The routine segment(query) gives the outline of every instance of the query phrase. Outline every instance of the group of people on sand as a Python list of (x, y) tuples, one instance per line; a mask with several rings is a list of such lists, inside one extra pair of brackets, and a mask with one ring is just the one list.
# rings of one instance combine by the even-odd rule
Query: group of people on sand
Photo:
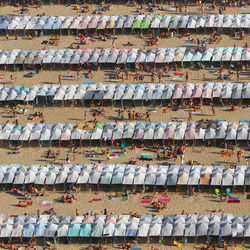
[(76, 186), (75, 185), (71, 185), (73, 186), (70, 186), (68, 192), (67, 190), (66, 195), (62, 195), (60, 201), (63, 203), (70, 203), (72, 204), (76, 202), (77, 200), (77, 196), (76, 198), (77, 192), (78, 191)]

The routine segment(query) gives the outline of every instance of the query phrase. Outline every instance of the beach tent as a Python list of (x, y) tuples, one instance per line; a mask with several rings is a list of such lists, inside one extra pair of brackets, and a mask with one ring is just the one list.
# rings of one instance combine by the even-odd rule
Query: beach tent
[(104, 225), (105, 224), (99, 223), (94, 223), (92, 227), (91, 237), (101, 237), (103, 233)]
[(41, 223), (37, 224), (36, 223), (34, 230), (34, 237), (43, 237), (44, 235), (45, 230), (46, 226), (45, 224)]
[(6, 238), (10, 237), (13, 229), (13, 225), (7, 224), (2, 224), (1, 227), (0, 238)]
[[(173, 224), (171, 223), (163, 223), (162, 225), (161, 232), (161, 236), (172, 236), (173, 226)], [(177, 232), (177, 227), (176, 230)]]
[(58, 225), (53, 223), (49, 223), (48, 225), (47, 223), (44, 233), (44, 237), (53, 237), (57, 234), (58, 237), (58, 233), (57, 231), (59, 226)]
[(201, 222), (197, 224), (196, 229), (196, 236), (203, 236), (207, 235), (208, 229), (208, 225), (207, 223), (203, 223)]
[(78, 237), (80, 233), (81, 225), (82, 224), (70, 224), (69, 226), (68, 233), (68, 237)]
[(90, 237), (91, 235), (92, 228), (92, 224), (82, 224), (81, 227), (79, 235), (81, 237)]
[(137, 237), (146, 237), (148, 236), (148, 232), (149, 230), (150, 224), (142, 223), (140, 225), (139, 223), (138, 234), (137, 232)]
[(23, 228), (22, 237), (29, 238), (31, 238), (33, 235), (35, 229), (35, 225), (33, 224), (26, 224), (28, 223), (24, 224)]

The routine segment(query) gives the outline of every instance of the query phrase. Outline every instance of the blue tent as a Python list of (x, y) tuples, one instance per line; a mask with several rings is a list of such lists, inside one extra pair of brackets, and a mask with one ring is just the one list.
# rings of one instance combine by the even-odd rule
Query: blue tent
[(24, 237), (31, 238), (33, 235), (35, 228), (36, 227), (32, 224), (25, 224), (23, 228), (23, 231), (22, 236)]
[(81, 226), (81, 224), (71, 224), (68, 231), (68, 237), (78, 237), (80, 232)]
[(81, 227), (80, 233), (80, 237), (90, 237), (91, 235), (92, 228), (92, 224), (82, 224)]

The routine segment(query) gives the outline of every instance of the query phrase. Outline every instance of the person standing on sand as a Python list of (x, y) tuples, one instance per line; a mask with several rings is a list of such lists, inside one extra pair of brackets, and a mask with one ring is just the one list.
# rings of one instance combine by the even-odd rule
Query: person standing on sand
[(69, 165), (70, 163), (70, 159), (68, 154), (67, 153), (66, 161)]
[(215, 108), (213, 104), (212, 107), (212, 111), (214, 117), (216, 114)]
[(186, 74), (185, 79), (187, 83), (189, 80), (189, 75), (187, 71)]
[(13, 76), (14, 75), (10, 75), (10, 78), (12, 86), (14, 86), (15, 80)]

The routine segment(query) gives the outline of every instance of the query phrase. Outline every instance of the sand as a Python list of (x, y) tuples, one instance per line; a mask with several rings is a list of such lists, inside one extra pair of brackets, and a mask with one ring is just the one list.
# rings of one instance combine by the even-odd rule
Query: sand
[[(87, 13), (83, 13), (79, 10), (73, 10), (73, 5), (68, 7), (61, 5), (55, 5), (50, 6), (45, 4), (42, 8), (31, 7), (29, 13), (25, 13), (26, 16), (33, 16), (44, 13), (48, 16), (59, 16), (57, 15), (66, 16), (92, 15), (93, 15), (93, 11), (98, 8), (100, 8), (100, 5), (90, 4), (90, 11)], [(122, 4), (122, 9), (120, 4), (113, 4), (111, 11), (103, 12), (103, 15), (119, 15), (140, 14), (136, 10), (136, 8), (126, 4)], [(144, 8), (144, 14), (148, 14), (173, 15), (180, 14), (179, 10), (169, 10), (172, 6), (164, 4), (165, 5), (160, 5), (167, 11), (160, 11), (159, 12), (157, 8), (153, 13), (148, 13), (148, 9)], [(0, 12), (1, 15), (19, 15), (13, 10), (20, 10), (22, 7), (4, 6), (6, 7), (1, 7)], [(231, 7), (222, 13), (224, 14), (230, 14), (249, 13), (249, 5), (247, 8)], [(193, 6), (188, 6), (188, 10), (187, 15), (202, 15), (201, 7), (196, 5), (191, 5)], [(205, 5), (204, 15), (219, 14), (219, 9), (217, 8), (213, 11), (211, 4)], [(184, 15), (184, 8), (183, 13)]]
[[(52, 146), (51, 150), (58, 150), (61, 152), (55, 162), (51, 159), (47, 159), (45, 156), (49, 149), (48, 144), (44, 142), (40, 149), (37, 142), (33, 142), (31, 147), (25, 145), (21, 148), (20, 153), (12, 155), (7, 155), (11, 150), (5, 147), (0, 150), (1, 164), (6, 164), (17, 163), (25, 165), (36, 164), (44, 165), (51, 164), (67, 164), (66, 158), (68, 154), (72, 165), (73, 164), (79, 164), (92, 163), (96, 164), (100, 161), (101, 163), (118, 164), (129, 164), (129, 160), (133, 157), (136, 161), (136, 165), (146, 166), (147, 164), (156, 165), (181, 164), (180, 157), (175, 161), (172, 159), (159, 161), (156, 157), (156, 153), (152, 153), (152, 161), (140, 161), (141, 154), (147, 152), (140, 149), (132, 150), (131, 145), (126, 147), (127, 152), (125, 156), (121, 156), (116, 159), (110, 159), (108, 162), (106, 156), (102, 154), (100, 146), (96, 151), (99, 155), (93, 159), (86, 157), (86, 151), (91, 149), (88, 147), (78, 148), (78, 152), (74, 161), (73, 156), (69, 148), (65, 147), (60, 148)], [(194, 146), (192, 147), (187, 147), (185, 153), (184, 164), (188, 163), (190, 160), (194, 160), (198, 162), (202, 165), (220, 164), (220, 165), (229, 167), (239, 165), (246, 165), (245, 159), (242, 159), (240, 164), (237, 161), (236, 153), (230, 157), (222, 157), (221, 154), (222, 148), (216, 147), (211, 147)], [(236, 148), (236, 150), (242, 149), (245, 150), (244, 156), (249, 156), (249, 148), (241, 146)], [(111, 150), (109, 146), (110, 152), (117, 151), (120, 149), (115, 147)], [(93, 143), (92, 146), (96, 146)], [(108, 147), (103, 147), (104, 149)]]
[[(8, 112), (10, 109), (6, 107), (5, 108), (1, 107), (0, 111), (3, 115), (0, 116), (0, 123), (4, 123), (8, 120), (11, 122), (13, 122), (18, 118), (19, 125), (24, 125), (27, 123), (33, 123), (35, 124), (40, 123), (41, 118), (35, 121), (28, 120), (28, 115), (37, 112), (43, 112), (46, 123), (85, 123), (94, 119), (92, 109), (85, 107), (73, 107), (67, 106), (63, 108), (59, 106), (53, 107), (36, 107), (35, 109), (30, 105), (21, 105), (20, 107), (27, 110), (27, 111), (24, 115), (20, 114), (17, 118), (12, 117)], [(192, 122), (198, 121), (202, 119), (215, 120), (222, 120), (239, 122), (240, 119), (248, 119), (250, 114), (250, 110), (243, 110), (241, 106), (235, 107), (238, 109), (232, 112), (229, 106), (221, 107), (215, 107), (216, 116), (213, 116), (212, 112), (212, 108), (209, 106), (202, 106), (202, 113), (192, 114)], [(162, 110), (160, 106), (157, 106), (154, 112), (152, 112), (152, 107), (148, 106), (144, 107), (139, 106), (134, 108), (128, 107), (131, 111), (133, 110), (138, 113), (144, 114), (144, 116), (133, 121), (140, 122), (148, 122), (145, 117), (145, 114), (148, 110), (150, 113), (150, 117), (152, 122), (156, 122), (163, 121), (170, 122), (174, 118), (181, 118), (183, 122), (188, 122), (189, 113), (189, 109), (174, 111), (171, 108), (168, 113), (162, 113)], [(105, 107), (105, 115), (97, 118), (97, 122), (109, 122), (120, 121), (131, 122), (134, 120), (128, 120), (127, 112), (124, 112), (124, 120), (121, 120), (118, 116), (118, 110), (122, 108), (118, 107), (110, 107)], [(85, 120), (85, 111), (87, 115)]]
[[(43, 70), (36, 74), (31, 78), (24, 77), (24, 75), (34, 70), (31, 69), (24, 71), (17, 72), (7, 71), (1, 71), (2, 79), (0, 80), (0, 84), (4, 84), (6, 88), (7, 87), (12, 87), (10, 79), (11, 74), (16, 79), (14, 85), (22, 85), (28, 87), (32, 87), (33, 85), (52, 84), (58, 84), (58, 77), (60, 73), (62, 76), (70, 74), (74, 76), (74, 79), (62, 79), (62, 84), (66, 84), (69, 85), (74, 84), (78, 85), (86, 82), (90, 82), (108, 84), (113, 84), (111, 83), (119, 84), (124, 83), (128, 84), (135, 83), (150, 83), (152, 74), (143, 71), (144, 78), (143, 82), (133, 80), (136, 74), (136, 70), (129, 71), (130, 76), (128, 80), (123, 81), (120, 79), (112, 79), (116, 77), (113, 69), (104, 69), (97, 71), (93, 71), (93, 78), (85, 78), (85, 74), (89, 71), (87, 70), (80, 70), (80, 79), (76, 80), (77, 73), (75, 71), (63, 70)], [(242, 72), (238, 81), (236, 74), (231, 75), (230, 80), (224, 80), (222, 81), (218, 79), (220, 73), (213, 73), (208, 69), (201, 70), (195, 71), (188, 68), (178, 70), (185, 75), (187, 71), (189, 75), (189, 83), (195, 83), (220, 82), (225, 83), (229, 82), (236, 83), (240, 83), (249, 82), (250, 78), (249, 72)], [(182, 77), (182, 79), (174, 79), (175, 72), (172, 71), (169, 73), (170, 77), (163, 77), (163, 83), (185, 83), (185, 77)], [(155, 83), (158, 83), (159, 81), (158, 77), (155, 78)], [(225, 70), (225, 75), (229, 71)], [(156, 70), (163, 69), (160, 68)]]
[[(96, 39), (94, 43), (87, 42), (86, 45), (81, 45), (75, 36), (69, 36), (63, 35), (61, 36), (57, 46), (47, 46), (41, 43), (44, 41), (48, 41), (52, 36), (42, 36), (31, 40), (24, 37), (20, 34), (17, 41), (15, 37), (10, 35), (8, 42), (4, 36), (0, 37), (0, 47), (6, 50), (19, 49), (25, 50), (30, 49), (28, 50), (47, 49), (45, 50), (54, 49), (68, 49), (72, 43), (74, 49), (79, 45), (81, 49), (86, 48), (96, 49), (105, 48), (112, 48), (112, 40), (103, 41)], [(120, 34), (115, 35), (116, 38), (115, 43), (115, 47), (121, 49), (128, 49), (137, 48), (141, 49), (144, 47), (147, 49), (155, 49), (159, 47), (164, 48), (193, 47), (198, 44), (188, 45), (184, 42), (189, 39), (185, 38), (187, 37), (159, 38), (159, 42), (158, 46), (147, 46), (148, 37), (145, 32), (145, 39), (140, 38), (137, 34), (132, 35), (130, 34), (126, 35)], [(238, 47), (244, 47), (249, 37), (247, 35), (245, 40), (241, 40), (237, 38), (233, 38), (226, 35), (220, 35), (221, 39), (220, 43), (214, 44), (207, 44), (207, 48), (224, 47), (232, 47), (235, 45)], [(197, 38), (202, 41), (204, 38), (210, 38), (210, 35), (206, 34), (199, 34), (191, 33), (191, 36), (196, 42)], [(133, 46), (124, 46), (128, 41), (133, 43)]]
[[(1, 212), (9, 216), (27, 213), (35, 214), (38, 208), (41, 212), (46, 209), (39, 206), (40, 200), (53, 200), (53, 206), (59, 215), (74, 215), (77, 208), (82, 214), (88, 210), (94, 210), (100, 213), (105, 208), (116, 214), (126, 214), (132, 211), (139, 213), (153, 213), (150, 208), (140, 203), (143, 194), (133, 195), (127, 202), (121, 201), (121, 197), (116, 201), (109, 201), (102, 190), (96, 196), (93, 190), (88, 192), (81, 191), (77, 196), (78, 200), (76, 204), (63, 204), (55, 201), (61, 197), (62, 191), (46, 191), (46, 197), (35, 197), (33, 206), (26, 209), (15, 207), (20, 199), (8, 192), (1, 191), (1, 197), (4, 201), (1, 205)], [(220, 202), (207, 192), (203, 192), (196, 197), (184, 198), (187, 192), (183, 189), (182, 193), (177, 193), (174, 189), (169, 192), (171, 200), (168, 205), (167, 211), (162, 211), (161, 214), (180, 214), (184, 208), (187, 213), (209, 213), (211, 209), (224, 209), (226, 213), (231, 213), (238, 215), (249, 213), (249, 202), (242, 193), (237, 194), (241, 200), (241, 204), (229, 204)], [(32, 106), (20, 105), (28, 110), (27, 114), (37, 111), (43, 112), (47, 123), (54, 123), (85, 122), (93, 119), (91, 109), (86, 107), (73, 107), (69, 105), (65, 107), (37, 107), (33, 110)], [(185, 155), (184, 161), (195, 160), (204, 165), (218, 164), (229, 167), (247, 164), (243, 158), (239, 165), (235, 154), (231, 157), (222, 157), (220, 153), (223, 148), (217, 147), (188, 146)], [(22, 147), (19, 154), (7, 155), (8, 150), (5, 144), (1, 145), (0, 152), (1, 164), (7, 164), (16, 163), (28, 165), (33, 164), (51, 164), (52, 162), (44, 157), (49, 148), (47, 142), (40, 148), (34, 142), (29, 149), (28, 144)], [(32, 78), (22, 77), (31, 70), (21, 72), (0, 72), (3, 77), (0, 82), (7, 87), (11, 87), (10, 80), (11, 73), (16, 78), (15, 85), (19, 84), (29, 87), (36, 84), (57, 83), (59, 74), (67, 75), (69, 71), (57, 70), (43, 70)], [(237, 111), (231, 112), (229, 106), (223, 107), (216, 107), (216, 115), (212, 116), (211, 106), (202, 106), (202, 114), (192, 115), (192, 121), (197, 121), (201, 119), (218, 119), (230, 121), (237, 121), (250, 118), (249, 112), (237, 106)], [(69, 147), (59, 147), (52, 146), (52, 150), (60, 150), (60, 154), (55, 163), (66, 164), (66, 155), (70, 156), (71, 164), (96, 163), (100, 161), (107, 164), (107, 158), (102, 154), (96, 159), (87, 159), (85, 152), (89, 147), (79, 148), (75, 161)], [(40, 49), (44, 48), (41, 42), (51, 37), (45, 36), (30, 41), (19, 37), (17, 43), (13, 43), (14, 37), (10, 36), (10, 40), (6, 42), (5, 37), (0, 37), (0, 49)], [(45, 6), (40, 9), (31, 8), (29, 15), (36, 15), (43, 12), (47, 15), (77, 16), (81, 14), (70, 7), (54, 5), (56, 6)], [(68, 80), (63, 80), (61, 84), (79, 84), (88, 81), (107, 83), (121, 83), (121, 80), (113, 81), (106, 78), (113, 74), (113, 69), (104, 69), (94, 72), (94, 79)], [(189, 72), (190, 82), (197, 83), (216, 82), (219, 75), (210, 73), (209, 69), (196, 71), (185, 68), (181, 72)], [(151, 121), (171, 121), (173, 117), (183, 118), (183, 121), (188, 122), (188, 111), (174, 111), (170, 110), (168, 114), (162, 114), (159, 105), (157, 111), (151, 114)], [(143, 151), (140, 149), (132, 150), (131, 146), (127, 146), (127, 154), (117, 159), (112, 159), (108, 162), (114, 164), (123, 163), (127, 164), (130, 158), (134, 157), (139, 165), (145, 166), (148, 162), (138, 161)], [(118, 35), (115, 44), (117, 48), (124, 48), (123, 43), (130, 41), (134, 43), (134, 48), (142, 48), (146, 41), (131, 35)], [(173, 39), (160, 39), (159, 48), (186, 46), (185, 39), (171, 38)], [(117, 114), (118, 107), (106, 107), (105, 117), (98, 118), (98, 121), (109, 122), (119, 121)], [(135, 14), (134, 8), (123, 5), (114, 5), (112, 11), (104, 13), (108, 15)], [(207, 46), (212, 47), (243, 46), (247, 40), (242, 41), (232, 39), (223, 34), (221, 44)], [(76, 46), (75, 36), (61, 36), (58, 47), (44, 47), (47, 49), (57, 49), (69, 47), (71, 43)], [(56, 249), (81, 249), (89, 244), (76, 240), (69, 245), (65, 244), (59, 244)], [(98, 41), (94, 44), (90, 43), (80, 48), (111, 48), (111, 41), (104, 42)], [(180, 158), (175, 163), (171, 158), (168, 162), (156, 160), (156, 153), (152, 153), (153, 161), (149, 162), (151, 165), (180, 164)], [(4, 112), (5, 116), (0, 116), (0, 123), (16, 120), (7, 114), (8, 106), (1, 106), (0, 112)], [(169, 241), (167, 245), (151, 244), (150, 248), (145, 244), (138, 244), (143, 249), (150, 249), (151, 245), (162, 249), (174, 249)], [(9, 6), (0, 8), (0, 14), (16, 15), (13, 11), (19, 8)], [(192, 6), (189, 10), (188, 15), (201, 15), (200, 7)], [(239, 82), (248, 82), (250, 78), (249, 71), (241, 74)], [(238, 8), (233, 12), (230, 7), (225, 13), (233, 14), (238, 13), (248, 13), (249, 9), (245, 10)], [(19, 126), (29, 122), (26, 116), (18, 115)], [(218, 14), (218, 9), (212, 11), (211, 6), (206, 6), (204, 14)], [(164, 82), (184, 82), (184, 80), (173, 80), (173, 71), (170, 78), (164, 78)], [(134, 111), (144, 113), (151, 107), (136, 107)], [(182, 249), (193, 249), (202, 246), (190, 243)], [(144, 82), (151, 82), (151, 75), (144, 72), (145, 77)], [(92, 198), (102, 198), (101, 202), (88, 203)], [(193, 38), (203, 39), (204, 35), (191, 34)], [(159, 14), (179, 14), (174, 11), (164, 11)], [(245, 156), (249, 154), (249, 148), (241, 146), (245, 151)], [(128, 84), (133, 83), (133, 77), (124, 82)], [(236, 76), (232, 75), (231, 82), (237, 82)], [(98, 5), (91, 5), (91, 11), (95, 9)], [(87, 117), (84, 121), (84, 111), (87, 111)], [(146, 122), (142, 118), (136, 122)], [(110, 244), (107, 249), (115, 249)], [(101, 147), (96, 151), (101, 154)], [(84, 70), (80, 74), (88, 72)], [(76, 72), (70, 72), (76, 76)], [(124, 120), (127, 121), (127, 113)], [(39, 123), (39, 119), (33, 123)], [(115, 147), (112, 151), (118, 151)]]

